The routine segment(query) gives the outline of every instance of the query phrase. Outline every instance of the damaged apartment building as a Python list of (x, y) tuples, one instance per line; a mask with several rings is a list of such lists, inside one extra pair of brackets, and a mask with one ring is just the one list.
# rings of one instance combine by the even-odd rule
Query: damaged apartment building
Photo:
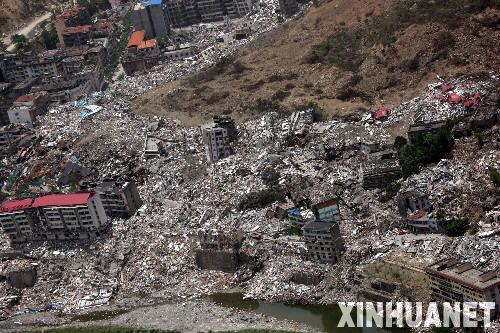
[(201, 128), (201, 132), (205, 148), (207, 160), (210, 162), (215, 162), (231, 155), (233, 153), (229, 143), (236, 138), (237, 134), (234, 123), (230, 118), (224, 117), (214, 117), (214, 122), (206, 125)]
[(250, 0), (147, 0), (141, 1), (135, 6), (133, 16), (134, 30), (146, 30), (146, 38), (160, 37), (164, 37), (168, 35), (170, 31), (170, 27), (175, 28), (185, 27), (196, 24), (222, 21), (226, 18), (233, 19), (239, 18), (251, 12), (256, 1)]
[(368, 153), (368, 159), (362, 167), (362, 184), (364, 189), (373, 189), (385, 187), (401, 177), (401, 169), (398, 161), (395, 157), (394, 151), (390, 150), (379, 150)]
[(497, 271), (493, 271), (483, 272), (477, 269), (470, 263), (464, 263), (460, 262), (456, 259), (445, 259), (433, 263), (425, 268), (432, 294), (431, 297), (438, 302), (492, 302), (496, 305), (490, 314), (491, 318), (497, 318), (500, 314), (500, 278)]
[(341, 235), (339, 226), (340, 214), (338, 203), (336, 199), (331, 199), (312, 206), (315, 217), (315, 219), (306, 223), (302, 229), (303, 235), (310, 259), (323, 263), (328, 263), (333, 264), (339, 261), (345, 249), (344, 245), (344, 241)]
[(78, 239), (85, 239), (95, 237), (106, 231), (110, 223), (110, 219), (114, 217), (124, 217), (132, 215), (142, 203), (134, 183), (128, 183), (120, 187), (110, 183), (104, 183), (91, 192), (87, 192), (68, 194), (51, 194), (27, 199), (11, 200), (3, 203), (0, 207), (0, 225), (4, 232), (10, 239), (12, 243), (19, 243), (35, 241)]
[(146, 35), (146, 30), (139, 30), (133, 32), (128, 42), (126, 51), (121, 62), (124, 70), (127, 75), (131, 75), (138, 71), (144, 71), (158, 64), (162, 58), (159, 46), (155, 38), (145, 39)]
[(87, 46), (83, 46), (78, 48), (58, 50), (49, 50), (37, 55), (25, 54), (10, 54), (0, 55), (0, 69), (4, 78), (9, 82), (16, 84), (20, 84), (29, 80), (38, 79), (35, 84), (32, 84), (29, 92), (37, 92), (46, 91), (49, 96), (49, 101), (53, 103), (62, 103), (75, 100), (91, 93), (102, 89), (104, 82), (103, 68), (101, 64), (105, 63), (105, 51), (101, 48), (91, 48)]

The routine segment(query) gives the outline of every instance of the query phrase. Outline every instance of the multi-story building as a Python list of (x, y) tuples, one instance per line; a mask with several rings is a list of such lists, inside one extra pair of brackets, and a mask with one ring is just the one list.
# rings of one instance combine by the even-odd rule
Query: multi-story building
[(103, 207), (97, 200), (95, 193), (86, 192), (73, 194), (55, 194), (38, 197), (33, 199), (13, 200), (6, 202), (0, 206), (0, 225), (5, 233), (9, 236), (13, 243), (32, 241), (75, 239), (83, 239), (98, 235), (109, 223)]
[(62, 53), (55, 50), (50, 50), (38, 55), (24, 54), (5, 54), (1, 60), (2, 64), (0, 65), (3, 69), (6, 81), (11, 82), (19, 83), (26, 80), (40, 77), (43, 78), (49, 78), (61, 75), (63, 71), (63, 67), (61, 61), (62, 57)]
[(25, 124), (30, 127), (32, 127), (35, 121), (37, 116), (44, 114), (47, 109), (49, 98), (47, 93), (42, 91), (43, 92), (34, 93), (18, 97), (11, 108), (8, 110), (8, 114), (10, 123), (17, 124)]
[(329, 263), (333, 264), (339, 261), (344, 251), (344, 242), (340, 233), (339, 224), (336, 222), (321, 221), (317, 220), (318, 221), (312, 221), (306, 224), (303, 228), (303, 236), (309, 253), (310, 259), (323, 263)]
[(169, 23), (166, 8), (162, 0), (148, 0), (143, 2), (139, 2), (135, 7), (133, 13), (133, 26), (135, 31), (144, 30), (145, 32), (145, 38), (150, 39), (156, 37), (166, 37), (169, 33)]
[(77, 6), (67, 10), (56, 17), (55, 26), (57, 33), (59, 41), (59, 47), (62, 48), (66, 47), (68, 45), (65, 45), (64, 32), (67, 28), (90, 24), (90, 14), (85, 8)]
[(206, 127), (202, 129), (202, 135), (205, 146), (207, 160), (210, 162), (215, 162), (219, 160), (227, 157), (231, 155), (231, 149), (229, 144), (229, 140), (226, 128), (212, 127)]
[(62, 34), (63, 36), (64, 43), (66, 47), (72, 47), (84, 45), (92, 38), (92, 25), (84, 25), (82, 26), (68, 27), (64, 29)]
[(14, 84), (10, 83), (0, 83), (0, 126), (5, 125), (9, 123), (8, 110), (12, 104), (16, 97), (14, 93), (12, 87), (13, 89)]
[(102, 205), (107, 216), (112, 217), (127, 217), (133, 215), (143, 204), (136, 186), (134, 182), (127, 182), (123, 184), (118, 184), (114, 182), (104, 182), (94, 189), (98, 196), (98, 200)]
[(408, 215), (408, 212), (413, 213), (417, 211), (424, 211), (428, 212), (432, 211), (432, 204), (429, 199), (428, 195), (417, 191), (408, 191), (399, 195), (398, 195), (397, 199), (398, 209), (401, 216), (405, 216)]
[(165, 3), (167, 13), (171, 26), (177, 28), (205, 22), (211, 22), (222, 21), (226, 18), (235, 19), (243, 16), (247, 14), (252, 10), (253, 2), (252, 0), (167, 0)]
[(367, 189), (371, 189), (384, 187), (401, 177), (401, 169), (398, 160), (394, 159), (382, 159), (384, 160), (367, 161), (363, 166), (363, 177), (362, 181), (363, 188)]
[(500, 278), (497, 271), (483, 272), (474, 268), (471, 263), (462, 263), (455, 259), (448, 259), (435, 262), (424, 269), (426, 273), (429, 281), (433, 299), (440, 302), (492, 302), (496, 304), (496, 308), (489, 313), (493, 319), (500, 314)]
[(171, 26), (175, 28), (183, 27), (199, 23), (201, 22), (201, 17), (198, 10), (197, 4), (197, 0), (170, 0), (166, 2), (167, 13)]
[(135, 184), (130, 182), (118, 187), (111, 183), (104, 183), (96, 188), (96, 192), (89, 192), (69, 194), (51, 194), (31, 199), (13, 200), (3, 203), (0, 207), (0, 226), (9, 237), (13, 243), (20, 243), (30, 241), (81, 239), (91, 238), (99, 235), (109, 226), (111, 217), (126, 217), (132, 215), (142, 204)]
[(161, 58), (160, 50), (156, 39), (144, 39), (147, 33), (143, 30), (133, 32), (128, 42), (127, 51), (122, 60), (122, 65), (126, 74), (131, 75), (137, 71), (144, 71), (158, 64)]
[(341, 256), (344, 251), (344, 242), (339, 230), (340, 212), (337, 199), (331, 199), (319, 203), (312, 206), (312, 210), (314, 214), (315, 219), (305, 224), (302, 229), (304, 238), (309, 255), (312, 260), (324, 263), (335, 263), (339, 261)]
[(279, 3), (280, 11), (284, 16), (288, 17), (293, 15), (298, 12), (298, 4), (297, 0), (279, 0)]

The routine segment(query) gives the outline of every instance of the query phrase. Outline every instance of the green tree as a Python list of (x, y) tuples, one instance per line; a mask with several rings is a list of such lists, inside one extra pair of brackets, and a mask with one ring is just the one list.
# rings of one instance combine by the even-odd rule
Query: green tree
[(41, 35), (45, 46), (49, 50), (58, 48), (57, 47), (58, 37), (57, 32), (55, 28), (55, 26), (52, 22), (50, 29), (51, 30), (44, 30)]
[(489, 174), (490, 178), (496, 187), (500, 187), (500, 173), (496, 168), (490, 167), (489, 170)]
[(469, 221), (465, 219), (451, 219), (447, 220), (443, 218), (442, 217), (439, 221), (439, 225), (443, 230), (446, 235), (452, 237), (456, 237), (463, 236), (470, 226)]
[(11, 36), (11, 41), (15, 46), (17, 51), (20, 52), (24, 52), (29, 50), (31, 46), (27, 37), (23, 35), (17, 34), (15, 34)]
[(399, 151), (401, 148), (407, 144), (407, 139), (401, 136), (397, 136), (394, 141), (394, 148)]
[(399, 139), (397, 144), (395, 140), (395, 147), (400, 146), (398, 151), (398, 156), (404, 179), (413, 174), (418, 173), (420, 167), (427, 164), (437, 162), (451, 151), (453, 147), (453, 137), (448, 129), (442, 129), (436, 133), (427, 133), (418, 137), (414, 144), (405, 144), (401, 146), (403, 140)]

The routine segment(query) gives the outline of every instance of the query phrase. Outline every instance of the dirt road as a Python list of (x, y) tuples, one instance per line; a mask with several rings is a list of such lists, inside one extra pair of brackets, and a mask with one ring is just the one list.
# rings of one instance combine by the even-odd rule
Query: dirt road
[(8, 36), (3, 39), (3, 43), (8, 46), (6, 51), (12, 51), (14, 50), (14, 46), (11, 42), (11, 36), (17, 34), (25, 35), (29, 38), (33, 36), (34, 30), (50, 18), (51, 14), (52, 13), (48, 12), (44, 14), (35, 18), (30, 22), (25, 25), (24, 27), (16, 31), (11, 32)]

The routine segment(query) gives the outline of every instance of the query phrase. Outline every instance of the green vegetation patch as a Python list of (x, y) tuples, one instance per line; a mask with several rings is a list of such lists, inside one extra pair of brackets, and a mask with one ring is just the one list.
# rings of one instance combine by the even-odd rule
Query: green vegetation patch
[[(413, 24), (424, 24), (433, 22), (453, 26), (459, 24), (467, 17), (483, 10), (488, 7), (500, 8), (500, 0), (452, 0), (446, 1), (424, 0), (416, 1), (402, 1), (397, 3), (386, 14), (374, 18), (371, 22), (352, 29), (345, 29), (331, 36), (324, 42), (314, 47), (305, 61), (309, 63), (323, 63), (332, 64), (343, 70), (355, 72), (363, 62), (364, 57), (361, 51), (362, 47), (369, 48), (377, 44), (389, 45), (397, 41), (397, 33)], [(449, 38), (449, 33), (442, 33), (433, 45), (439, 48), (445, 48), (453, 46), (454, 42), (453, 38)], [(408, 64), (410, 69), (415, 68), (416, 62)]]
[[(403, 144), (398, 150), (399, 163), (401, 167), (403, 177), (406, 178), (419, 172), (420, 167), (428, 164), (437, 162), (451, 152), (453, 145), (453, 138), (449, 130), (444, 128), (435, 133), (427, 133), (420, 136), (414, 144)], [(403, 142), (395, 142), (396, 147)]]

